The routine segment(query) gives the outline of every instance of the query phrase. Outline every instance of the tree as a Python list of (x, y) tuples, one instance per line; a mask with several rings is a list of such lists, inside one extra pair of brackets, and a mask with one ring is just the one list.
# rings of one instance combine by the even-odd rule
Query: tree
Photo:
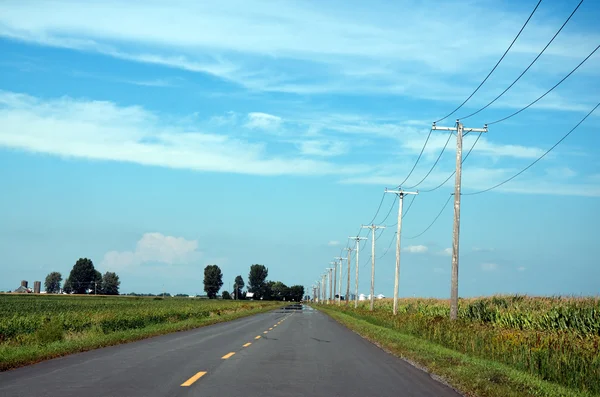
[[(92, 260), (85, 258), (79, 258), (71, 271), (68, 279), (70, 282), (70, 287), (74, 293), (81, 294), (85, 294), (88, 289), (94, 290), (94, 282), (99, 280), (98, 279), (99, 272), (95, 270)], [(101, 274), (100, 279), (101, 281)]]
[(276, 283), (273, 281), (267, 281), (264, 286), (263, 288), (263, 292), (262, 299), (265, 300), (273, 300), (273, 287)]
[(300, 302), (302, 299), (304, 295), (304, 286), (299, 285), (295, 285), (291, 287), (290, 288), (290, 300), (297, 301), (295, 302)]
[(102, 282), (103, 278), (101, 273), (97, 270), (95, 270), (94, 280), (92, 284), (90, 286), (92, 293), (97, 294), (102, 294), (104, 293), (102, 289)]
[(249, 285), (249, 291), (254, 293), (254, 300), (262, 298), (265, 299), (266, 287), (266, 279), (268, 275), (268, 269), (264, 265), (252, 264), (250, 268), (248, 279)]
[(214, 299), (217, 295), (222, 285), (223, 285), (221, 269), (216, 265), (208, 265), (204, 270), (204, 289), (210, 299)]
[(120, 282), (119, 278), (117, 274), (113, 272), (107, 272), (102, 276), (101, 285), (101, 290), (103, 294), (110, 295), (119, 295), (119, 290)]
[(227, 291), (223, 291), (222, 295), (222, 299), (224, 299), (231, 300), (232, 298), (229, 292)]
[(273, 300), (278, 300), (280, 301), (285, 300), (289, 300), (289, 288), (283, 283), (279, 281), (274, 283), (271, 287), (272, 297)]
[(59, 293), (62, 279), (62, 277), (61, 273), (57, 272), (50, 272), (46, 277), (44, 285), (45, 285), (45, 291), (48, 293)]
[(241, 275), (237, 275), (235, 279), (234, 286), (234, 290), (233, 294), (235, 299), (243, 299), (242, 290), (244, 288), (245, 284), (243, 279)]
[(63, 285), (63, 291), (68, 294), (72, 293), (73, 291), (72, 285), (70, 277), (68, 277), (65, 281)]

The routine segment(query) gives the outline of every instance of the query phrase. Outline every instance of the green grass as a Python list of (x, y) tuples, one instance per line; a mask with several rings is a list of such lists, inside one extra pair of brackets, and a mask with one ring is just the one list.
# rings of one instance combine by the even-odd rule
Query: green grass
[(191, 329), (268, 311), (281, 306), (281, 302), (243, 301), (225, 301), (169, 298), (163, 299), (118, 297), (66, 296), (28, 296), (0, 295), (0, 371), (6, 370), (52, 358), (142, 339), (163, 334)]
[(415, 336), (405, 334), (391, 328), (375, 324), (359, 317), (352, 311), (345, 311), (329, 306), (316, 306), (316, 308), (323, 311), (339, 322), (391, 353), (424, 367), (430, 372), (439, 376), (462, 393), (468, 396), (491, 397), (589, 397), (597, 395), (587, 391), (576, 390), (543, 380), (536, 376), (523, 372), (504, 364), (461, 353)]

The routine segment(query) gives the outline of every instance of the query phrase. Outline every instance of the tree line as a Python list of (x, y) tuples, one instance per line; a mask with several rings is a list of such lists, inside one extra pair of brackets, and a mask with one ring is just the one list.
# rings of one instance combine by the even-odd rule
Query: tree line
[[(267, 280), (268, 274), (268, 269), (264, 265), (256, 264), (252, 264), (248, 276), (248, 287), (246, 292), (243, 291), (245, 283), (241, 275), (236, 276), (233, 286), (233, 292), (223, 291), (222, 296), (223, 299), (235, 299), (242, 300), (248, 297), (248, 292), (252, 293), (252, 299), (259, 300), (302, 301), (304, 294), (304, 287), (300, 285), (286, 286), (282, 281), (273, 281)], [(223, 284), (221, 269), (216, 265), (208, 265), (204, 270), (204, 289), (210, 299), (216, 299)]]
[(106, 272), (103, 276), (99, 271), (95, 269), (93, 262), (87, 258), (80, 258), (76, 262), (67, 278), (61, 288), (61, 284), (63, 280), (61, 273), (56, 271), (48, 274), (45, 279), (45, 291), (48, 293), (60, 293), (62, 291), (68, 294), (87, 294), (118, 295), (120, 284), (119, 276), (113, 272)]

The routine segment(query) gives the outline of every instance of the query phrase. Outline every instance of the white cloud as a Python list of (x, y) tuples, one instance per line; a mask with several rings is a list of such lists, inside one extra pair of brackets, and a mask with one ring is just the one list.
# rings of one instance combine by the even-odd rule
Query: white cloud
[(412, 245), (404, 248), (403, 251), (409, 252), (412, 253), (424, 253), (428, 251), (428, 247), (427, 247), (423, 245)]
[(452, 254), (452, 248), (445, 248), (442, 252), (443, 254), (447, 256), (451, 256)]
[(340, 244), (340, 242), (338, 241), (331, 240), (333, 241), (329, 241), (328, 244), (330, 246), (336, 246)]
[(526, 267), (521, 266), (516, 269), (520, 272), (522, 272), (526, 270)]
[(492, 252), (496, 250), (493, 248), (487, 248), (477, 247), (473, 247), (472, 250), (474, 252)]
[[(151, 2), (85, 1), (64, 1), (59, 4), (42, 1), (23, 2), (6, 0), (0, 3), (0, 36), (45, 45), (97, 52), (120, 58), (211, 74), (254, 90), (306, 93), (357, 92), (386, 92), (455, 102), (462, 100), (505, 50), (507, 32), (516, 33), (523, 22), (523, 11), (507, 11), (496, 3), (451, 2), (381, 3), (375, 8), (359, 2), (348, 5), (335, 2), (320, 3), (279, 1), (267, 4), (253, 4), (239, 0), (227, 0), (209, 4), (173, 0), (167, 5)], [(546, 11), (545, 18), (533, 18), (519, 40), (494, 77), (513, 76), (546, 42), (565, 15), (559, 9)], [(551, 68), (538, 68), (532, 77), (564, 74), (600, 40), (598, 33), (565, 30), (547, 50), (543, 59)], [(446, 22), (468, 14), (472, 18), (498, 21), (484, 29), (476, 25), (465, 25), (460, 29), (448, 31)], [(597, 64), (592, 59), (583, 72), (597, 75)], [(503, 84), (503, 78), (489, 80), (486, 86), (493, 95), (495, 84)], [(477, 96), (472, 101), (477, 104), (488, 98)], [(455, 56), (457, 46), (461, 48), (461, 57)], [(403, 24), (397, 24), (398, 15), (402, 16)], [(549, 106), (546, 99), (539, 106)]]
[(145, 233), (137, 243), (134, 251), (111, 251), (106, 253), (102, 262), (102, 266), (107, 269), (124, 269), (134, 267), (146, 263), (159, 263), (169, 265), (188, 264), (200, 259), (201, 253), (197, 251), (198, 243), (196, 240), (187, 240), (181, 237), (166, 236), (160, 233)]
[(485, 271), (493, 271), (497, 270), (498, 266), (497, 264), (493, 263), (484, 263), (482, 264), (481, 265), (481, 269)]
[(265, 143), (251, 143), (225, 135), (212, 134), (179, 126), (177, 122), (171, 123), (138, 106), (121, 107), (111, 102), (101, 101), (79, 100), (65, 97), (59, 99), (43, 100), (27, 95), (0, 91), (0, 146), (61, 156), (128, 162), (149, 165), (202, 171), (223, 172), (258, 175), (328, 175), (369, 172), (372, 167), (366, 166), (338, 165), (324, 161), (268, 155)]
[(347, 153), (349, 149), (349, 146), (343, 142), (338, 141), (308, 140), (306, 141), (302, 141), (298, 143), (301, 154), (306, 155), (329, 157), (341, 155)]
[(277, 116), (265, 113), (257, 112), (253, 112), (248, 114), (248, 119), (245, 125), (246, 128), (253, 129), (274, 130), (278, 128), (282, 123), (282, 118)]

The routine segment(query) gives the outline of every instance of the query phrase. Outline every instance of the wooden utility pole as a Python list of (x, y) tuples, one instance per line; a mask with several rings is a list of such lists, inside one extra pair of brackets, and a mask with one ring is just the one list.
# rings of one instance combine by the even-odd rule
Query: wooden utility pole
[(397, 191), (391, 191), (386, 188), (384, 193), (392, 193), (397, 194), (399, 199), (398, 216), (397, 224), (396, 243), (396, 255), (395, 278), (394, 291), (393, 310), (393, 314), (397, 315), (398, 298), (399, 290), (400, 261), (401, 235), (402, 219), (403, 203), (403, 199), (405, 195), (415, 195), (419, 192), (406, 192), (401, 189)]
[(338, 263), (336, 259), (335, 261), (330, 263), (334, 265), (333, 270), (333, 299), (335, 303), (337, 292), (337, 271)]
[(374, 311), (374, 288), (375, 266), (375, 230), (381, 228), (382, 230), (386, 226), (377, 226), (373, 224), (372, 225), (366, 226), (362, 225), (361, 228), (370, 228), (372, 233), (372, 240), (371, 271), (371, 283), (370, 304), (370, 311)]
[(349, 303), (350, 285), (351, 261), (351, 253), (353, 249), (349, 247), (345, 249), (348, 251), (347, 258), (348, 262), (347, 277), (347, 285), (345, 299), (346, 307)]
[(332, 284), (332, 270), (335, 270), (332, 268), (328, 268), (329, 278), (329, 295), (328, 304), (330, 304), (332, 300), (333, 287)]
[(358, 301), (359, 279), (359, 256), (360, 240), (365, 240), (368, 238), (364, 237), (354, 236), (356, 237), (349, 237), (349, 239), (354, 239), (356, 244), (355, 248), (356, 252), (355, 267), (356, 267), (355, 272), (355, 306), (353, 307), (357, 308), (358, 306)]
[(347, 258), (337, 257), (334, 259), (339, 260), (339, 266), (340, 264), (339, 271), (339, 276), (337, 292), (338, 290), (338, 295), (337, 302), (338, 300), (338, 305), (341, 305), (341, 298), (342, 278), (342, 261)]
[[(450, 320), (456, 320), (458, 315), (458, 282), (459, 260), (459, 243), (460, 221), (461, 176), (462, 172), (462, 148), (464, 132), (464, 126), (457, 118), (455, 127), (438, 127), (434, 121), (432, 128), (434, 130), (456, 131), (457, 140), (456, 161), (454, 204), (453, 242), (452, 249), (451, 295), (450, 316)], [(487, 124), (482, 128), (468, 128), (467, 133), (472, 131), (484, 133), (488, 131)]]

